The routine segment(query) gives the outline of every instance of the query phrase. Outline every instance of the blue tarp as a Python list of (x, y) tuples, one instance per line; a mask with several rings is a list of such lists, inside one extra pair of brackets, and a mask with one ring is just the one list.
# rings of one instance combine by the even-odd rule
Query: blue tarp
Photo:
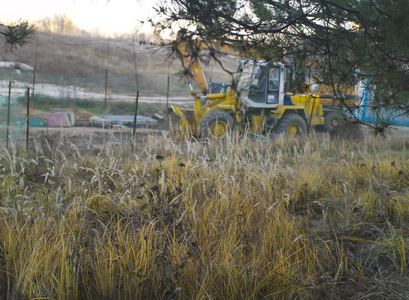
[(372, 123), (376, 123), (382, 120), (394, 125), (409, 126), (409, 117), (407, 114), (403, 115), (406, 112), (399, 110), (388, 110), (383, 108), (378, 111), (370, 107), (372, 105), (372, 101), (374, 92), (374, 89), (369, 86), (363, 90), (362, 99), (362, 112), (359, 114), (357, 116), (359, 120)]

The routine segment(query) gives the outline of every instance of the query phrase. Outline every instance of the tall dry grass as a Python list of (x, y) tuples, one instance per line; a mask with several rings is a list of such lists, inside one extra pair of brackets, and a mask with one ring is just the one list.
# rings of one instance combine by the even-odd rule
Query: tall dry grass
[(152, 137), (137, 151), (126, 145), (107, 144), (97, 150), (82, 149), (63, 138), (52, 145), (37, 143), (36, 149), (27, 153), (17, 149), (3, 150), (1, 154), (2, 171), (0, 189), (1, 203), (0, 234), (0, 289), (7, 299), (39, 298), (44, 299), (242, 299), (279, 298), (326, 299), (402, 297), (407, 293), (406, 281), (408, 263), (408, 158), (405, 140), (367, 140), (358, 144), (315, 139), (287, 140), (280, 138), (270, 142), (255, 141), (246, 137), (232, 138), (223, 143), (189, 142), (179, 143)]

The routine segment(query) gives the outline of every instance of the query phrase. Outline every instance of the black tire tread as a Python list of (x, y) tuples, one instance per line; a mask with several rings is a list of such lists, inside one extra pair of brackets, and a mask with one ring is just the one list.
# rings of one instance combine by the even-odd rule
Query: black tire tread
[(290, 113), (285, 115), (284, 115), (279, 122), (277, 127), (275, 131), (277, 132), (275, 133), (283, 133), (287, 134), (287, 131), (290, 125), (294, 123), (298, 123), (300, 126), (302, 133), (305, 134), (306, 132), (306, 123), (303, 118), (299, 115), (295, 113)]
[(341, 118), (337, 112), (335, 111), (331, 111), (325, 115), (324, 124), (322, 125), (322, 129), (327, 132), (329, 132), (334, 128), (331, 125), (331, 123), (332, 119), (337, 118), (340, 120), (340, 124), (341, 122)]
[(225, 121), (228, 125), (231, 131), (234, 121), (233, 117), (228, 113), (224, 111), (218, 110), (217, 110), (215, 111), (210, 112), (203, 117), (199, 125), (199, 136), (203, 138), (214, 137), (211, 136), (208, 129), (213, 122), (216, 122), (216, 120)]

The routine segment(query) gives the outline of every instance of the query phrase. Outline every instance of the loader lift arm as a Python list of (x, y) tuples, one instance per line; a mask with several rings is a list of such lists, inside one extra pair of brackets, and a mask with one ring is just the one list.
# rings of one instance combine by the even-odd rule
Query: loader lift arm
[[(216, 43), (207, 43), (203, 41), (185, 37), (179, 33), (176, 44), (176, 49), (182, 60), (182, 64), (185, 70), (185, 75), (190, 85), (191, 93), (194, 97), (200, 93), (206, 96), (209, 92), (209, 88), (202, 68), (198, 59), (200, 51), (208, 51), (213, 54), (216, 53), (254, 59), (261, 59), (261, 57), (257, 56), (255, 52), (247, 49), (243, 51), (236, 50), (232, 45)], [(201, 91), (194, 91), (190, 83), (190, 77), (193, 77)]]

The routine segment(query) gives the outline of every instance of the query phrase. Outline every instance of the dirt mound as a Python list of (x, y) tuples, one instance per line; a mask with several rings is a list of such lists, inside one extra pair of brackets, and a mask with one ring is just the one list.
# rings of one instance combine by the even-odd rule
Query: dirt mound
[(93, 116), (95, 116), (95, 114), (82, 110), (75, 112), (75, 116), (80, 119), (88, 119)]

